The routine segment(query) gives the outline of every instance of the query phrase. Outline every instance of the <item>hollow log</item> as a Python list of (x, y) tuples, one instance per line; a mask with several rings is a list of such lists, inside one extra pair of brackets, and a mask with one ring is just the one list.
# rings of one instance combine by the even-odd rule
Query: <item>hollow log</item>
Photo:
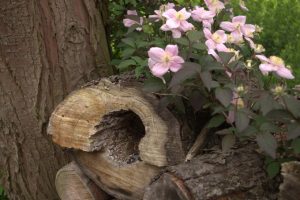
[(60, 169), (57, 173), (55, 183), (56, 189), (59, 196), (61, 200), (108, 200), (110, 197), (103, 191), (94, 183), (83, 173), (75, 162), (72, 162)]
[(160, 178), (149, 186), (146, 190), (143, 200), (175, 200), (208, 200), (212, 199), (217, 200), (227, 200), (232, 199), (236, 200), (255, 199), (270, 199), (268, 190), (265, 187), (267, 180), (267, 178), (263, 169), (263, 161), (254, 150), (255, 150), (254, 145), (250, 144), (235, 150), (231, 153), (226, 155), (221, 152), (214, 152), (201, 155), (196, 157), (189, 162), (180, 164), (172, 167), (167, 168), (167, 173), (163, 174)]
[(48, 133), (52, 135), (53, 141), (63, 147), (78, 149), (88, 152), (92, 152), (103, 148), (103, 143), (99, 137), (101, 138), (101, 125), (99, 126), (104, 117), (114, 112), (123, 111), (131, 111), (139, 116), (143, 124), (145, 131), (145, 135), (141, 139), (138, 145), (139, 155), (144, 162), (160, 167), (170, 165), (178, 164), (184, 160), (184, 154), (180, 138), (180, 134), (181, 128), (179, 123), (171, 113), (166, 109), (159, 109), (158, 100), (152, 95), (141, 93), (141, 87), (136, 84), (131, 85), (120, 82), (112, 82), (111, 79), (102, 79), (96, 84), (88, 86), (74, 92), (70, 95), (61, 103), (57, 107), (51, 116), (48, 128)]

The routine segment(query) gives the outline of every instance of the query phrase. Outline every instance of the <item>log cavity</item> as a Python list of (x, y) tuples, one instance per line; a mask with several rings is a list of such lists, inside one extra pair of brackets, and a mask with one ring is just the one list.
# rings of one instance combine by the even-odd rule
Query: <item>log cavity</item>
[(142, 159), (140, 159), (138, 146), (140, 141), (145, 135), (145, 128), (142, 121), (138, 115), (133, 112), (129, 110), (121, 110), (117, 111), (111, 112), (103, 116), (101, 121), (96, 127), (96, 132), (91, 138), (93, 141), (93, 145), (98, 149), (105, 152), (109, 158), (117, 164), (122, 165), (131, 164)]

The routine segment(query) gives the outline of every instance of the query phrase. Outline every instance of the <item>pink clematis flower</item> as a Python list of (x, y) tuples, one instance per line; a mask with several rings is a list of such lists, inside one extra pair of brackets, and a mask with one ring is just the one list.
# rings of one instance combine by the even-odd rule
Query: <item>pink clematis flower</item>
[(238, 43), (243, 40), (243, 36), (245, 36), (247, 38), (254, 38), (255, 26), (251, 24), (246, 24), (246, 16), (235, 16), (237, 17), (233, 17), (232, 22), (225, 21), (220, 24), (220, 27), (225, 30), (231, 32), (231, 34), (234, 39), (235, 42)]
[(259, 67), (261, 71), (264, 75), (266, 75), (270, 72), (274, 72), (279, 76), (283, 78), (290, 79), (294, 79), (294, 77), (291, 71), (287, 68), (286, 67), (283, 60), (280, 58), (276, 56), (272, 56), (269, 58), (263, 55), (256, 55), (256, 56), (262, 63)]
[(214, 18), (216, 14), (215, 13), (211, 11), (207, 11), (202, 7), (200, 7), (196, 6), (195, 11), (194, 9), (191, 13), (192, 18), (196, 21), (201, 22), (203, 23), (203, 27), (211, 30), (211, 25), (212, 25), (214, 21), (213, 17)]
[(172, 9), (176, 6), (175, 5), (174, 3), (167, 3), (169, 4), (164, 4), (160, 6), (159, 10), (155, 10), (154, 13), (155, 11), (155, 15), (149, 15), (149, 18), (154, 19), (155, 19), (155, 22), (157, 22), (163, 19), (163, 18), (162, 14), (166, 11), (170, 9)]
[(175, 72), (179, 71), (182, 67), (183, 62), (184, 64), (184, 60), (182, 57), (178, 56), (178, 46), (176, 45), (167, 45), (165, 49), (165, 50), (161, 48), (157, 47), (152, 47), (148, 52), (149, 59), (148, 60), (148, 64), (152, 74), (157, 77), (161, 78), (169, 71)]
[(210, 30), (206, 28), (204, 28), (204, 34), (207, 40), (205, 43), (208, 48), (208, 54), (212, 55), (217, 61), (221, 62), (221, 60), (215, 50), (219, 51), (220, 52), (228, 52), (229, 50), (224, 44), (227, 40), (227, 36), (223, 30), (219, 30), (212, 34)]
[(176, 38), (180, 38), (182, 33), (182, 32), (186, 32), (193, 29), (194, 27), (191, 23), (187, 22), (187, 19), (189, 19), (191, 15), (191, 13), (187, 12), (185, 8), (184, 8), (177, 12), (175, 9), (170, 9), (163, 13), (163, 17), (164, 17), (167, 19), (166, 24), (162, 25), (161, 30), (166, 31), (172, 31), (173, 37)]
[[(136, 24), (139, 25), (141, 25), (142, 27), (143, 23), (143, 19), (141, 16), (139, 19), (139, 22), (132, 19), (127, 18), (123, 19), (123, 22), (124, 26), (129, 28), (130, 27)], [(135, 10), (127, 10), (127, 15), (130, 16), (138, 16), (137, 11)], [(136, 30), (141, 31), (142, 29), (143, 28), (140, 27), (136, 28)]]
[(204, 0), (205, 2), (205, 3), (210, 11), (217, 13), (221, 11), (221, 10), (225, 8), (224, 3), (218, 0)]

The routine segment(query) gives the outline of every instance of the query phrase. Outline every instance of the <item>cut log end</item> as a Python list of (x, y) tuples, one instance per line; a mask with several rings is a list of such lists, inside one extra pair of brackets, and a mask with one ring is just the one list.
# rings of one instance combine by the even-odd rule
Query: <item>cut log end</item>
[(59, 196), (61, 200), (108, 200), (109, 196), (103, 191), (85, 175), (83, 173), (74, 161), (71, 163), (65, 166), (57, 172), (55, 183), (56, 189)]
[(120, 120), (124, 122), (126, 117), (136, 115), (135, 119), (132, 122), (134, 126), (127, 124), (127, 128), (130, 128), (139, 126), (140, 133), (137, 133), (140, 140), (137, 147), (139, 156), (142, 160), (150, 164), (158, 166), (164, 166), (177, 164), (184, 160), (184, 153), (182, 149), (180, 137), (180, 126), (178, 122), (168, 110), (157, 110), (158, 101), (152, 96), (146, 95), (142, 93), (140, 88), (129, 86), (124, 87), (118, 84), (113, 83), (107, 79), (103, 79), (97, 84), (86, 87), (74, 92), (70, 95), (59, 105), (51, 116), (48, 129), (48, 133), (52, 135), (53, 141), (63, 147), (78, 149), (89, 152), (103, 149), (106, 144), (102, 140), (104, 136), (100, 134), (115, 127), (110, 127), (110, 120)]

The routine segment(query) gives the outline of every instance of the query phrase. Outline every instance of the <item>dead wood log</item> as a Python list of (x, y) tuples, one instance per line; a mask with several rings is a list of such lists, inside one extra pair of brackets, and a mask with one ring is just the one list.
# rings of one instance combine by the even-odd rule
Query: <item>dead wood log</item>
[(180, 138), (181, 128), (179, 123), (173, 115), (166, 109), (159, 109), (159, 104), (157, 99), (153, 95), (145, 94), (140, 90), (141, 86), (136, 82), (117, 81), (113, 78), (108, 79), (103, 79), (95, 84), (91, 84), (71, 94), (56, 108), (51, 117), (48, 128), (48, 133), (52, 135), (53, 141), (63, 147), (74, 149), (74, 158), (84, 172), (99, 186), (106, 192), (111, 195), (120, 199), (142, 199), (144, 190), (161, 171), (160, 167), (177, 164), (185, 160)]
[(61, 200), (108, 200), (109, 196), (103, 191), (84, 174), (83, 173), (80, 169), (75, 162), (72, 162), (60, 169), (57, 173), (55, 183), (56, 189), (59, 196)]
[(280, 190), (279, 199), (282, 200), (298, 200), (300, 197), (300, 162), (294, 161), (292, 162), (290, 162), (282, 164), (281, 175), (282, 173), (283, 178), (283, 182), (280, 186)]
[(269, 194), (265, 188), (267, 178), (263, 169), (263, 161), (254, 150), (254, 145), (250, 144), (235, 150), (231, 153), (226, 155), (221, 152), (215, 152), (201, 155), (196, 157), (189, 162), (167, 168), (168, 172), (164, 174), (156, 181), (147, 188), (143, 200), (194, 200), (208, 200), (212, 199), (221, 200), (227, 200), (232, 199), (236, 200), (255, 199), (268, 199)]
[(166, 109), (159, 109), (158, 102), (152, 95), (146, 95), (142, 93), (140, 87), (126, 85), (125, 88), (122, 83), (114, 83), (107, 79), (102, 79), (98, 84), (92, 85), (81, 89), (74, 92), (70, 95), (61, 103), (57, 106), (50, 119), (48, 129), (48, 133), (52, 135), (53, 141), (63, 147), (78, 149), (89, 152), (103, 149), (103, 142), (99, 137), (101, 138), (101, 125), (99, 126), (104, 117), (112, 113), (120, 111), (130, 111), (136, 114), (141, 120), (144, 126), (145, 134), (140, 140), (138, 147), (140, 159), (145, 162), (159, 167), (164, 166), (177, 164), (184, 160), (184, 154), (180, 138), (180, 126), (178, 122), (170, 112)]

